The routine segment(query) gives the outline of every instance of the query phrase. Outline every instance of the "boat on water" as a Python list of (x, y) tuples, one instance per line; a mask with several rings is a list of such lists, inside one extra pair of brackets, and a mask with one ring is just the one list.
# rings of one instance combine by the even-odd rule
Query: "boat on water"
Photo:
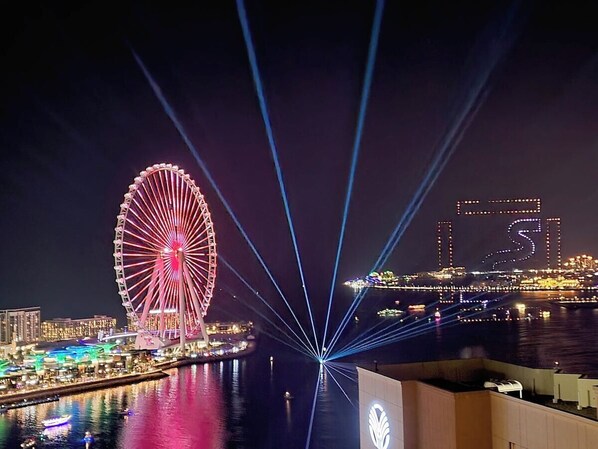
[(377, 315), (381, 317), (394, 317), (403, 315), (405, 312), (399, 309), (387, 308), (388, 309), (384, 309), (377, 312)]
[(54, 402), (59, 400), (59, 396), (57, 395), (36, 399), (24, 399), (21, 401), (5, 404), (0, 405), (0, 414), (12, 409), (26, 407), (50, 402)]
[(46, 427), (50, 427), (59, 426), (65, 424), (69, 422), (71, 418), (71, 415), (62, 415), (62, 416), (54, 418), (47, 419), (42, 421), (43, 425)]
[(290, 400), (294, 398), (293, 397), (289, 391), (286, 391), (284, 395), (284, 399), (286, 400)]
[(87, 445), (94, 442), (94, 438), (90, 431), (86, 431), (83, 440), (86, 444)]
[(37, 443), (37, 441), (35, 437), (28, 437), (30, 438), (26, 438), (21, 444), (20, 447), (25, 448), (34, 448)]
[(423, 304), (417, 304), (413, 305), (409, 305), (408, 307), (408, 310), (412, 312), (424, 312), (426, 306)]
[(120, 416), (129, 416), (133, 415), (133, 410), (129, 409), (130, 408), (126, 408), (122, 410), (119, 413)]
[(566, 298), (562, 297), (554, 301), (553, 303), (567, 309), (594, 308), (598, 308), (598, 296), (593, 296), (589, 298), (580, 298), (576, 296), (572, 298)]

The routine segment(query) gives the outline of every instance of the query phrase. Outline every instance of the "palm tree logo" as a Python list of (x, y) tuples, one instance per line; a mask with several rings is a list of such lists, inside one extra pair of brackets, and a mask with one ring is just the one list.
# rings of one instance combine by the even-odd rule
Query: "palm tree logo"
[(388, 418), (382, 406), (378, 404), (374, 404), (370, 409), (369, 416), (369, 427), (370, 435), (376, 449), (387, 449), (390, 442), (390, 428)]

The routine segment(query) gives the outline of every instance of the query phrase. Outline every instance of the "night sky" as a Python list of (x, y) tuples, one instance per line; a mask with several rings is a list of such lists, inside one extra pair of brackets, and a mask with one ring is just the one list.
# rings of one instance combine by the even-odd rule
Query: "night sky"
[[(265, 296), (275, 298), (271, 286), (153, 93), (131, 54), (132, 48), (140, 55), (168, 98), (232, 208), (292, 301), (302, 305), (301, 286), (234, 1), (205, 2), (161, 8), (140, 2), (110, 7), (104, 2), (28, 4), (2, 15), (2, 90), (0, 108), (0, 140), (3, 170), (0, 179), (2, 262), (0, 273), (0, 308), (41, 305), (43, 318), (107, 314), (124, 317), (114, 278), (113, 244), (114, 228), (123, 194), (139, 171), (156, 162), (177, 163), (195, 178), (211, 207), (220, 252)], [(388, 2), (385, 9), (338, 282), (367, 273), (411, 199), (471, 85), (468, 81), (490, 63), (498, 30), (507, 29), (510, 44), (485, 83), (486, 96), (446, 166), (385, 267), (401, 273), (436, 268), (435, 221), (453, 217), (458, 199), (540, 197), (547, 215), (562, 217), (564, 257), (582, 252), (598, 255), (598, 177), (598, 30), (591, 2)], [(311, 296), (321, 317), (327, 297), (340, 225), (375, 2), (247, 2), (247, 9)], [(217, 290), (212, 317), (243, 316), (247, 312)], [(223, 266), (218, 280), (253, 301)]]

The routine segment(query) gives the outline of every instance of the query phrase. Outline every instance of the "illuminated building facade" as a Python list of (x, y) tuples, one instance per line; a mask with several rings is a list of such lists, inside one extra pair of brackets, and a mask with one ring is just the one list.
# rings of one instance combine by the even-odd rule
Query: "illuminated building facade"
[(452, 268), (454, 263), (453, 254), (453, 242), (452, 221), (439, 221), (437, 224), (437, 241), (438, 263), (439, 270), (446, 268)]
[(541, 214), (541, 200), (537, 198), (532, 199), (528, 198), (517, 198), (515, 199), (499, 199), (482, 201), (480, 200), (468, 200), (458, 201), (456, 205), (457, 209), (457, 215), (507, 215), (530, 214)]
[(586, 272), (598, 272), (598, 260), (591, 256), (587, 255), (579, 255), (574, 257), (571, 257), (565, 262), (564, 267), (567, 270), (581, 273)]
[(206, 323), (206, 326), (208, 334), (233, 334), (247, 333), (251, 331), (253, 327), (253, 322), (246, 322), (216, 322)]
[[(253, 328), (253, 323), (251, 322), (239, 321), (241, 322), (206, 322), (205, 324), (208, 335), (221, 334), (241, 334), (250, 332)], [(151, 311), (146, 322), (149, 331), (158, 332), (159, 328), (159, 314), (152, 314)], [(172, 325), (178, 323), (178, 313), (165, 310), (164, 317), (166, 321), (166, 325)], [(133, 320), (128, 319), (128, 330), (133, 332), (137, 331), (133, 321)]]
[(42, 339), (45, 341), (53, 341), (73, 339), (77, 339), (87, 337), (98, 337), (99, 333), (108, 334), (114, 330), (116, 326), (116, 319), (108, 316), (100, 315), (96, 315), (91, 318), (76, 319), (66, 318), (57, 318), (43, 322), (41, 327), (42, 331)]
[[(508, 198), (486, 200), (476, 199), (460, 200), (456, 202), (456, 216), (451, 220), (437, 222), (436, 237), (439, 270), (456, 264), (463, 265), (474, 271), (521, 269), (561, 269), (561, 219), (557, 217), (542, 218), (542, 202), (540, 198)], [(501, 243), (503, 234), (504, 227), (508, 228), (506, 244)], [(454, 240), (459, 240), (459, 248), (457, 253)]]
[[(374, 370), (358, 366), (360, 449), (593, 449), (598, 439), (598, 423), (596, 416), (598, 381), (578, 374), (565, 374), (553, 369), (536, 369), (485, 359), (464, 359), (394, 365), (376, 365)], [(552, 398), (549, 407), (541, 398)], [(575, 413), (571, 408), (584, 411)], [(525, 399), (520, 398), (521, 390)]]
[(40, 321), (40, 307), (32, 307), (28, 308), (0, 310), (0, 344), (9, 344), (15, 342), (30, 343), (39, 341), (41, 336)]
[(562, 269), (561, 242), (561, 218), (548, 218), (545, 225), (546, 229), (546, 252), (547, 268), (552, 269)]

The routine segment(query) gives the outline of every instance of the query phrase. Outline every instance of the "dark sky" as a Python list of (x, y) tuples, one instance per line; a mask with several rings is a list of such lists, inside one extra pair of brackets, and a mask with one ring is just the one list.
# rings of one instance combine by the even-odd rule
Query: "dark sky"
[[(121, 197), (139, 171), (156, 162), (174, 162), (187, 170), (203, 190), (213, 213), (220, 251), (263, 293), (273, 295), (264, 275), (152, 92), (132, 56), (129, 45), (140, 55), (172, 104), (228, 201), (292, 301), (301, 304), (300, 283), (234, 1), (190, 3), (162, 8), (141, 2), (110, 7), (104, 2), (30, 4), (2, 15), (2, 89), (0, 108), (0, 139), (3, 167), (0, 183), (2, 256), (0, 275), (0, 307), (41, 305), (43, 318), (101, 313), (124, 316), (114, 280), (112, 239)], [(423, 178), (446, 128), (451, 124), (470, 86), (468, 82), (491, 61), (490, 49), (509, 11), (516, 13), (506, 36), (513, 42), (490, 75), (486, 98), (386, 266), (398, 272), (436, 268), (435, 221), (452, 217), (458, 198), (542, 197), (546, 214), (563, 217), (563, 254), (598, 253), (596, 226), (598, 215), (598, 33), (592, 2), (536, 1), (515, 7), (509, 2), (388, 2), (385, 9), (339, 279), (366, 274)], [(375, 2), (300, 2), (248, 2), (247, 7), (310, 292), (320, 313), (324, 307), (333, 264)], [(229, 306), (222, 292), (216, 292), (215, 311)], [(218, 278), (242, 291), (223, 267)]]

